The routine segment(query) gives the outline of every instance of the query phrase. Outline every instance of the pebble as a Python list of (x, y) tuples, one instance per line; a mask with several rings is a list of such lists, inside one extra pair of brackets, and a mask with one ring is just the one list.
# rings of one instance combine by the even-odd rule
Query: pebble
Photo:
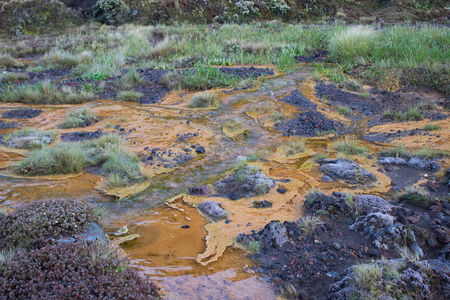
[(322, 181), (326, 182), (330, 182), (334, 180), (329, 176), (326, 175), (322, 177)]
[(287, 192), (288, 191), (284, 188), (278, 188), (276, 191), (281, 194), (283, 194)]
[(337, 250), (339, 250), (343, 247), (337, 242), (333, 242), (332, 246)]
[(196, 148), (196, 153), (200, 154), (204, 154), (206, 151), (204, 147), (202, 146), (200, 146)]
[(188, 225), (184, 225), (180, 227), (184, 229), (190, 228), (190, 226)]

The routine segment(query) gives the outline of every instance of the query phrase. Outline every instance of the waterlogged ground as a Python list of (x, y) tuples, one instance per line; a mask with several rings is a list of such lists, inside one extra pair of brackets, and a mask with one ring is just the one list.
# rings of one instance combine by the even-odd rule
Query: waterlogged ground
[[(349, 191), (384, 195), (389, 194), (393, 185), (403, 186), (408, 175), (388, 176), (377, 163), (375, 154), (401, 142), (408, 148), (429, 147), (448, 151), (450, 138), (448, 114), (440, 105), (442, 101), (438, 96), (405, 91), (399, 98), (431, 101), (437, 105), (422, 121), (394, 123), (382, 120), (382, 112), (373, 107), (373, 114), (367, 114), (369, 103), (391, 106), (394, 100), (385, 102), (374, 93), (368, 93), (370, 98), (361, 97), (355, 101), (352, 113), (348, 117), (338, 113), (339, 103), (331, 96), (317, 97), (313, 82), (306, 80), (309, 74), (308, 68), (300, 68), (291, 73), (268, 76), (253, 88), (244, 90), (216, 89), (223, 104), (219, 109), (190, 109), (187, 104), (195, 93), (182, 91), (168, 93), (157, 104), (143, 104), (105, 99), (82, 105), (46, 105), (0, 104), (0, 114), (20, 108), (42, 109), (42, 113), (30, 119), (0, 118), (5, 124), (13, 121), (19, 125), (42, 129), (55, 129), (66, 117), (68, 112), (82, 106), (87, 106), (102, 119), (98, 123), (80, 129), (58, 130), (62, 139), (70, 140), (83, 139), (83, 135), (75, 132), (113, 132), (123, 136), (128, 147), (141, 157), (141, 166), (150, 178), (148, 182), (124, 189), (107, 189), (105, 179), (93, 170), (71, 176), (56, 176), (41, 178), (26, 178), (13, 175), (13, 167), (28, 155), (28, 151), (0, 147), (0, 166), (3, 174), (0, 178), (0, 209), (8, 211), (23, 203), (39, 199), (74, 198), (91, 203), (108, 211), (102, 222), (111, 240), (119, 238), (127, 240), (120, 245), (130, 258), (132, 265), (162, 284), (165, 290), (184, 299), (276, 299), (270, 282), (258, 273), (258, 264), (241, 249), (236, 246), (234, 240), (239, 233), (249, 234), (261, 230), (270, 220), (291, 221), (299, 219), (303, 213), (304, 195), (313, 188), (321, 188), (327, 195), (334, 191)], [(375, 175), (379, 181), (365, 186), (338, 181), (324, 182), (313, 157), (321, 153), (333, 158), (338, 156), (331, 146), (333, 141), (340, 138), (339, 134), (349, 135), (361, 140), (361, 144), (370, 150), (366, 155), (352, 157), (358, 164)], [(277, 180), (277, 186), (264, 195), (235, 201), (216, 195), (208, 197), (191, 196), (187, 192), (189, 187), (212, 184), (226, 175), (248, 158), (249, 164), (260, 168), (264, 174)], [(231, 214), (226, 221), (211, 222), (197, 211), (196, 206), (204, 200), (217, 201)], [(307, 152), (290, 156), (280, 145), (289, 139), (288, 133), (308, 136)], [(243, 126), (242, 133), (231, 132), (222, 128), (230, 119), (241, 122)], [(254, 200), (268, 200), (274, 204), (271, 208), (259, 209), (251, 208)], [(433, 132), (420, 131), (424, 125), (432, 122), (441, 128)], [(296, 103), (279, 100), (294, 94), (302, 95)], [(317, 106), (313, 109), (323, 116), (311, 115), (305, 99)], [(274, 111), (285, 118), (280, 125), (273, 117)], [(443, 170), (450, 166), (450, 160), (439, 161)], [(125, 226), (129, 230), (119, 237), (115, 232)], [(12, 132), (13, 128), (0, 129), (1, 134)], [(414, 183), (427, 181), (419, 174)], [(205, 153), (196, 153), (203, 146)], [(326, 133), (317, 137), (317, 131)]]

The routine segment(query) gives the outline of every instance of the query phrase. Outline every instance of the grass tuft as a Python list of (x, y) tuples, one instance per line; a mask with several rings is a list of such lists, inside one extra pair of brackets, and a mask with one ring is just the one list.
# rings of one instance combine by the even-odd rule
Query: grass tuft
[(286, 156), (291, 156), (303, 153), (307, 150), (307, 145), (306, 147), (307, 140), (303, 138), (294, 137), (290, 137), (288, 141), (282, 144), (281, 147), (286, 154)]
[(65, 121), (58, 125), (59, 128), (67, 129), (68, 128), (86, 127), (98, 121), (100, 118), (97, 116), (91, 111), (86, 107), (70, 112), (68, 116)]
[(138, 92), (134, 91), (121, 91), (117, 96), (118, 100), (120, 101), (139, 102), (140, 99), (144, 96), (143, 93)]
[(333, 149), (340, 153), (342, 153), (348, 155), (360, 155), (365, 153), (369, 150), (365, 147), (359, 146), (359, 142), (356, 140), (352, 138), (346, 137), (343, 141), (335, 142), (333, 146)]
[(308, 236), (313, 234), (316, 230), (318, 226), (323, 224), (322, 220), (318, 216), (314, 216), (308, 215), (309, 216), (304, 216), (300, 219), (298, 221), (297, 225), (299, 229), (303, 231), (304, 234)]
[(344, 115), (346, 116), (351, 114), (352, 112), (352, 111), (349, 107), (345, 106), (340, 106), (338, 112), (340, 113), (338, 114)]
[(429, 131), (440, 130), (440, 126), (435, 124), (425, 124), (423, 127), (424, 130)]
[(221, 102), (218, 97), (217, 93), (209, 92), (205, 92), (203, 93), (199, 93), (194, 95), (194, 96), (189, 103), (188, 106), (192, 108), (217, 108), (220, 106)]
[(434, 199), (422, 188), (414, 186), (410, 186), (405, 188), (402, 192), (396, 195), (396, 200), (399, 201), (409, 203), (416, 206), (427, 208), (431, 206), (434, 202)]

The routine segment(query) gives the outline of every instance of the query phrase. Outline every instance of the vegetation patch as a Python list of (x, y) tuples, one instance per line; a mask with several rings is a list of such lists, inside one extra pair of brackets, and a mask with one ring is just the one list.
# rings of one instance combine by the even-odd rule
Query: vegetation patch
[(9, 68), (13, 68), (22, 67), (23, 65), (21, 62), (13, 58), (11, 55), (7, 54), (0, 53), (0, 69)]
[(144, 96), (143, 93), (138, 92), (134, 91), (121, 91), (117, 96), (118, 100), (120, 101), (139, 102), (140, 99)]
[(391, 120), (396, 121), (418, 121), (422, 119), (423, 118), (422, 113), (418, 107), (414, 107), (407, 111), (406, 113), (401, 111), (395, 112), (387, 111), (383, 113), (383, 116)]
[(82, 172), (86, 166), (101, 166), (104, 175), (109, 176), (108, 184), (112, 187), (123, 187), (142, 182), (147, 178), (142, 173), (140, 169), (138, 156), (128, 150), (119, 136), (112, 134), (109, 134), (100, 136), (100, 138), (83, 143), (59, 143), (52, 147), (46, 147), (31, 153), (29, 157), (20, 163), (19, 168), (19, 173), (27, 175), (40, 175), (69, 174)]
[(440, 130), (440, 126), (436, 124), (427, 124), (423, 126), (423, 129), (427, 131), (429, 131)]
[(1, 75), (0, 73), (0, 81), (2, 81), (5, 83), (16, 83), (20, 81), (26, 81), (30, 80), (28, 73), (18, 73), (11, 72)]
[(408, 203), (413, 205), (422, 207), (427, 208), (431, 206), (435, 201), (423, 188), (421, 188), (414, 186), (409, 186), (411, 187), (406, 187), (404, 191), (396, 195), (396, 200), (399, 201)]
[(159, 299), (159, 288), (153, 283), (142, 277), (134, 270), (128, 267), (127, 259), (122, 256), (116, 249), (108, 245), (97, 243), (87, 245), (80, 243), (66, 243), (57, 245), (47, 246), (40, 249), (27, 252), (20, 252), (0, 264), (0, 298), (29, 299), (35, 298), (42, 299), (122, 299), (132, 297), (138, 299)]
[(0, 102), (11, 103), (42, 104), (80, 104), (82, 103), (96, 100), (96, 96), (93, 92), (83, 91), (77, 91), (73, 88), (69, 86), (64, 86), (59, 88), (48, 81), (42, 83), (31, 85), (24, 84), (17, 87), (10, 85), (0, 87)]
[(3, 142), (6, 146), (11, 148), (30, 149), (39, 149), (43, 146), (47, 145), (53, 142), (58, 134), (54, 131), (43, 131), (36, 129), (29, 128), (25, 128), (20, 130), (16, 130), (9, 134), (3, 136)]
[(192, 108), (217, 108), (219, 107), (221, 103), (217, 94), (218, 93), (210, 92), (205, 92), (203, 93), (199, 93), (195, 95), (194, 96), (189, 103), (188, 106)]
[(365, 147), (359, 146), (359, 142), (357, 140), (347, 137), (342, 141), (336, 142), (333, 145), (333, 149), (340, 153), (342, 153), (348, 155), (360, 155), (365, 153), (369, 150)]
[(25, 204), (13, 212), (3, 217), (0, 217), (0, 251), (11, 250), (18, 248), (31, 249), (36, 249), (52, 243), (52, 239), (56, 239), (61, 237), (75, 234), (86, 230), (89, 222), (97, 222), (100, 218), (88, 204), (72, 200), (40, 200), (29, 204)]
[(324, 224), (323, 223), (320, 218), (321, 217), (308, 215), (309, 216), (304, 216), (298, 220), (297, 225), (300, 230), (302, 230), (305, 235), (312, 235), (320, 225)]
[(86, 127), (99, 121), (100, 117), (96, 116), (93, 112), (86, 107), (73, 111), (68, 114), (68, 116), (65, 121), (58, 125), (59, 128), (67, 129), (68, 128)]
[(306, 147), (307, 140), (303, 138), (294, 137), (290, 137), (288, 141), (282, 144), (281, 147), (284, 153), (286, 153), (286, 156), (291, 156), (303, 153), (307, 150), (307, 145)]

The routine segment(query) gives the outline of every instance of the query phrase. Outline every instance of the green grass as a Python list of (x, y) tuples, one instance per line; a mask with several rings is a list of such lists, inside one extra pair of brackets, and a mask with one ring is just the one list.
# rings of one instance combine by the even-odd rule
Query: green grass
[(365, 147), (359, 146), (359, 141), (356, 140), (352, 138), (346, 137), (343, 141), (339, 141), (334, 143), (333, 145), (333, 149), (340, 153), (348, 155), (360, 155), (365, 153), (369, 150)]
[(69, 113), (68, 116), (65, 121), (59, 124), (58, 127), (61, 128), (65, 129), (70, 128), (85, 127), (90, 125), (98, 121), (100, 118), (97, 116), (91, 111), (86, 107), (75, 110)]
[(7, 85), (0, 88), (0, 102), (9, 103), (43, 104), (79, 104), (90, 101), (94, 101), (96, 98), (95, 94), (91, 92), (81, 91), (76, 91), (75, 89), (68, 86), (64, 86), (60, 88), (47, 81), (44, 82), (32, 85), (26, 84), (18, 86)]
[(417, 107), (413, 107), (405, 113), (405, 112), (400, 111), (394, 112), (390, 112), (389, 110), (384, 112), (383, 115), (384, 116), (388, 118), (392, 119), (396, 121), (418, 121), (422, 119), (423, 118), (421, 110)]
[(340, 106), (338, 110), (339, 114), (344, 115), (346, 116), (351, 114), (352, 112), (352, 110), (346, 106)]
[(18, 170), (20, 174), (31, 175), (42, 175), (69, 174), (82, 172), (86, 166), (101, 166), (103, 174), (108, 176), (108, 185), (111, 187), (123, 187), (142, 182), (147, 179), (141, 172), (139, 164), (139, 157), (127, 149), (119, 135), (108, 134), (100, 137), (100, 138), (83, 143), (59, 143), (51, 147), (44, 147), (39, 150), (33, 151), (28, 158), (21, 162)]
[(121, 89), (131, 89), (131, 88), (140, 84), (144, 81), (140, 76), (138, 72), (134, 69), (129, 69), (124, 75), (119, 78), (116, 79), (115, 84), (116, 88)]
[(133, 91), (121, 91), (117, 96), (118, 100), (120, 101), (139, 102), (139, 101), (144, 95), (144, 94), (139, 92)]
[(248, 254), (252, 255), (258, 253), (260, 250), (260, 242), (256, 241), (250, 241), (249, 243), (245, 245), (246, 250)]
[(16, 73), (11, 72), (1, 75), (0, 73), (0, 81), (2, 80), (6, 83), (15, 83), (19, 81), (26, 81), (30, 80), (28, 73)]
[(20, 130), (16, 130), (11, 133), (3, 135), (3, 141), (7, 146), (11, 148), (30, 149), (38, 149), (53, 142), (57, 136), (57, 132), (53, 131), (42, 131), (37, 129), (29, 128), (25, 128)]
[(431, 159), (449, 157), (450, 153), (446, 151), (437, 149), (427, 148), (422, 148), (417, 150), (413, 150), (409, 151), (409, 150), (405, 148), (403, 144), (398, 144), (395, 148), (383, 151), (379, 153), (379, 156), (398, 157), (407, 159), (413, 157), (418, 157), (424, 159)]
[(78, 143), (59, 143), (52, 147), (46, 147), (36, 151), (34, 151), (23, 161), (19, 164), (19, 173), (26, 175), (43, 175), (66, 174), (77, 173), (82, 172), (87, 163), (85, 155), (82, 146)]
[(425, 124), (422, 129), (429, 131), (440, 130), (440, 126), (435, 124)]
[(0, 69), (16, 67), (22, 67), (23, 65), (21, 62), (15, 59), (10, 55), (5, 53), (1, 53), (0, 51)]
[(189, 107), (194, 108), (217, 108), (220, 106), (221, 102), (217, 94), (218, 93), (210, 92), (206, 92), (202, 93), (199, 93), (194, 95), (194, 96), (190, 101), (188, 105)]

